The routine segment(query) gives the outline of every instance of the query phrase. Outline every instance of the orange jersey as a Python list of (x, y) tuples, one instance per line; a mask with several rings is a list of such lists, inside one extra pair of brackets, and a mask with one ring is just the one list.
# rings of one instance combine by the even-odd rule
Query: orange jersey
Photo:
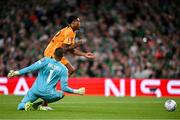
[(44, 56), (49, 57), (54, 57), (54, 52), (56, 48), (62, 47), (63, 44), (73, 45), (75, 42), (75, 37), (76, 33), (73, 31), (71, 27), (66, 27), (62, 29), (56, 33), (56, 34), (50, 42), (44, 52)]

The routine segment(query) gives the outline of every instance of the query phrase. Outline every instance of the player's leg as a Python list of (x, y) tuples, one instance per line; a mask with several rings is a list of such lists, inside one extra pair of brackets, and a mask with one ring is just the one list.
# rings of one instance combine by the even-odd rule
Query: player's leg
[(50, 103), (55, 102), (63, 98), (64, 96), (63, 92), (60, 91), (56, 92), (58, 91), (54, 91), (50, 93), (43, 93), (41, 97), (39, 97), (43, 99), (43, 101), (40, 101), (32, 104), (34, 105), (32, 107), (36, 110), (47, 110), (45, 111), (50, 110), (54, 110), (52, 108), (48, 106), (44, 106), (44, 102), (46, 101), (46, 104)]
[(75, 72), (75, 68), (69, 63), (65, 64), (66, 68), (67, 66), (68, 72), (68, 76), (70, 76)]
[[(36, 110), (39, 109), (40, 106), (43, 106), (45, 108), (45, 110), (54, 110), (51, 107), (48, 106), (46, 106), (49, 103), (44, 101), (44, 100), (43, 101), (35, 102), (35, 103), (33, 103), (32, 107)], [(44, 109), (40, 109), (40, 110), (44, 110)], [(46, 105), (45, 104), (46, 104)]]
[[(58, 91), (60, 92), (55, 91), (53, 92), (52, 92), (48, 94), (45, 96), (41, 97), (42, 99), (48, 103), (52, 103), (57, 101), (63, 98), (64, 96), (63, 92)], [(51, 107), (39, 105), (39, 106), (35, 108), (38, 108), (40, 110), (53, 110)]]
[[(26, 103), (28, 103), (28, 102), (34, 102), (35, 100), (39, 99), (31, 92), (31, 90), (30, 91), (28, 91), (28, 93), (24, 96), (24, 98), (22, 99), (21, 103), (19, 103), (17, 110), (25, 110), (25, 105), (26, 105)], [(30, 105), (30, 104), (29, 104)], [(30, 107), (30, 106), (29, 107)]]
[(38, 102), (33, 103), (32, 107), (36, 110), (37, 110), (40, 105), (42, 105), (44, 104), (42, 103), (46, 101), (40, 101)]
[(63, 98), (64, 96), (63, 92), (59, 91), (60, 92), (55, 91), (53, 92), (52, 92), (47, 95), (42, 97), (42, 99), (49, 103), (52, 103), (57, 101)]
[(61, 59), (61, 63), (65, 65), (67, 67), (69, 76), (73, 74), (75, 71), (75, 69), (68, 60), (64, 57)]

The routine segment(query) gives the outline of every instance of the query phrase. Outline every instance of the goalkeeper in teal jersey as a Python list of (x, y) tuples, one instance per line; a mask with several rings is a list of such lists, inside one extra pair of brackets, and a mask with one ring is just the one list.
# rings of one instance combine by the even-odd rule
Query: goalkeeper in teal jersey
[[(38, 76), (34, 83), (32, 87), (25, 96), (22, 100), (17, 109), (20, 110), (27, 110), (25, 111), (37, 109), (42, 110), (47, 110), (45, 106), (41, 106), (42, 102), (34, 103), (38, 98), (40, 98), (49, 103), (51, 103), (59, 100), (63, 98), (64, 96), (63, 90), (64, 91), (69, 93), (73, 93), (83, 95), (85, 92), (85, 88), (73, 89), (69, 87), (68, 86), (68, 71), (66, 67), (62, 64), (59, 62), (63, 56), (63, 52), (62, 48), (57, 48), (54, 53), (56, 59), (52, 58), (45, 57), (31, 65), (18, 71), (14, 71), (12, 70), (8, 73), (8, 77), (11, 77), (24, 74), (38, 70), (39, 71)], [(59, 80), (60, 80), (62, 93), (61, 91), (56, 91), (55, 87)]]

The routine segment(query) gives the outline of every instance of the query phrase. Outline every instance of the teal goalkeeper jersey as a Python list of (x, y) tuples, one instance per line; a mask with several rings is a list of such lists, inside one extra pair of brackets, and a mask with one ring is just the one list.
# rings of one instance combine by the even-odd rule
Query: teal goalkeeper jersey
[(54, 59), (46, 57), (45, 57), (40, 60), (29, 66), (20, 70), (19, 71), (20, 75), (30, 72), (32, 72), (38, 70), (38, 75), (31, 89), (32, 90), (35, 92), (42, 93), (46, 92), (45, 93), (50, 91), (55, 90), (56, 85), (60, 79), (61, 86), (61, 90), (67, 92), (72, 93), (73, 91), (73, 89), (69, 87), (68, 86), (68, 71), (66, 67), (61, 63), (58, 61), (57, 61)]

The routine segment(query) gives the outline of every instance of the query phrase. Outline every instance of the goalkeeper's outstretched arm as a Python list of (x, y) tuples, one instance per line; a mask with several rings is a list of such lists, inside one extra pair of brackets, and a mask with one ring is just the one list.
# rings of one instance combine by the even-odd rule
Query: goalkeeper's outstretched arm
[(26, 74), (26, 73), (35, 71), (41, 68), (45, 65), (47, 64), (47, 62), (46, 58), (42, 58), (42, 59), (36, 62), (29, 66), (22, 69), (18, 71), (10, 70), (8, 74), (9, 79), (11, 77), (12, 77), (24, 74)]
[(60, 79), (61, 85), (61, 87), (62, 91), (69, 92), (67, 93), (72, 93), (82, 95), (86, 94), (85, 93), (85, 89), (86, 88), (82, 87), (78, 89), (74, 89), (68, 86), (68, 71), (64, 70), (66, 71), (63, 71), (63, 73)]

